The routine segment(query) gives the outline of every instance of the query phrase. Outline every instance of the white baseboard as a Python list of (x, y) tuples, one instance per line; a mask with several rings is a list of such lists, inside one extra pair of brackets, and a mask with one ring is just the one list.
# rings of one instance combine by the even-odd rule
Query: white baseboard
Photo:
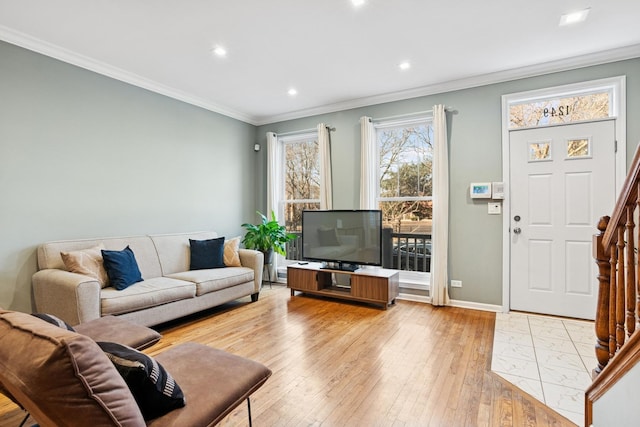
[[(458, 300), (450, 300), (448, 306), (492, 312), (502, 312), (503, 310), (502, 305), (498, 305)], [(418, 295), (407, 293), (400, 292), (396, 299), (431, 304), (431, 296)], [(286, 279), (278, 278), (278, 281), (273, 281), (273, 284), (286, 286)], [(263, 287), (269, 283), (268, 282), (263, 282)]]
[(418, 295), (405, 293), (399, 293), (397, 299), (425, 303), (431, 303), (431, 297), (427, 296)]
[(502, 305), (498, 305), (482, 303), (466, 301), (458, 300), (450, 300), (448, 305), (454, 307), (471, 309), (484, 311), (497, 312), (502, 312)]
[[(448, 306), (460, 308), (479, 310), (483, 311), (498, 312), (502, 312), (502, 305), (497, 305), (481, 303), (467, 301), (457, 300), (450, 300)], [(417, 302), (426, 303), (431, 304), (431, 297), (404, 293), (400, 293), (398, 296), (398, 299)]]

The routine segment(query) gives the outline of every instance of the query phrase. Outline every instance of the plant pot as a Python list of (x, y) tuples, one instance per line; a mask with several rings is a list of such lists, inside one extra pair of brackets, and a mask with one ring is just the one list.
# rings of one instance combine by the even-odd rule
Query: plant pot
[(260, 251), (263, 253), (264, 257), (264, 265), (271, 265), (272, 263), (273, 257), (273, 253), (274, 253), (273, 249), (270, 249), (266, 251)]

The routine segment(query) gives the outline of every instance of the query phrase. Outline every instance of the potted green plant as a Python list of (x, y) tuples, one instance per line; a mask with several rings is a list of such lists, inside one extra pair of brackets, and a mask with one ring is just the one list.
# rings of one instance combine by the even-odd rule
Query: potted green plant
[(286, 231), (285, 226), (279, 224), (272, 210), (270, 220), (258, 210), (257, 214), (261, 217), (261, 223), (257, 224), (244, 223), (242, 225), (247, 231), (242, 241), (246, 248), (258, 250), (264, 253), (265, 259), (265, 264), (270, 264), (273, 251), (286, 257), (286, 248), (285, 244), (289, 241), (295, 239), (297, 236)]

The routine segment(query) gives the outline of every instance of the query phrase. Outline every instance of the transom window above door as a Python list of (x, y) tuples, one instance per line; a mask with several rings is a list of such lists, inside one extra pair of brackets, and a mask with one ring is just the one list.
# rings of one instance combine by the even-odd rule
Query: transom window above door
[(584, 82), (564, 86), (508, 95), (505, 106), (507, 110), (508, 130), (542, 127), (613, 118), (618, 117), (620, 108), (623, 103), (624, 91), (624, 77)]
[(544, 126), (585, 121), (611, 117), (611, 91), (607, 90), (602, 92), (546, 99), (510, 105), (509, 110), (509, 128), (513, 129)]

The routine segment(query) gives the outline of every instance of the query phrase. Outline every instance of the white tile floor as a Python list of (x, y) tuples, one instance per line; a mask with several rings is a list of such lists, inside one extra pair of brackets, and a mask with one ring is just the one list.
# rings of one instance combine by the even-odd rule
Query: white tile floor
[(584, 392), (591, 383), (590, 372), (597, 364), (594, 351), (595, 335), (593, 322), (517, 313), (497, 313), (496, 320), (492, 364), (493, 371), (580, 426), (584, 425)]

